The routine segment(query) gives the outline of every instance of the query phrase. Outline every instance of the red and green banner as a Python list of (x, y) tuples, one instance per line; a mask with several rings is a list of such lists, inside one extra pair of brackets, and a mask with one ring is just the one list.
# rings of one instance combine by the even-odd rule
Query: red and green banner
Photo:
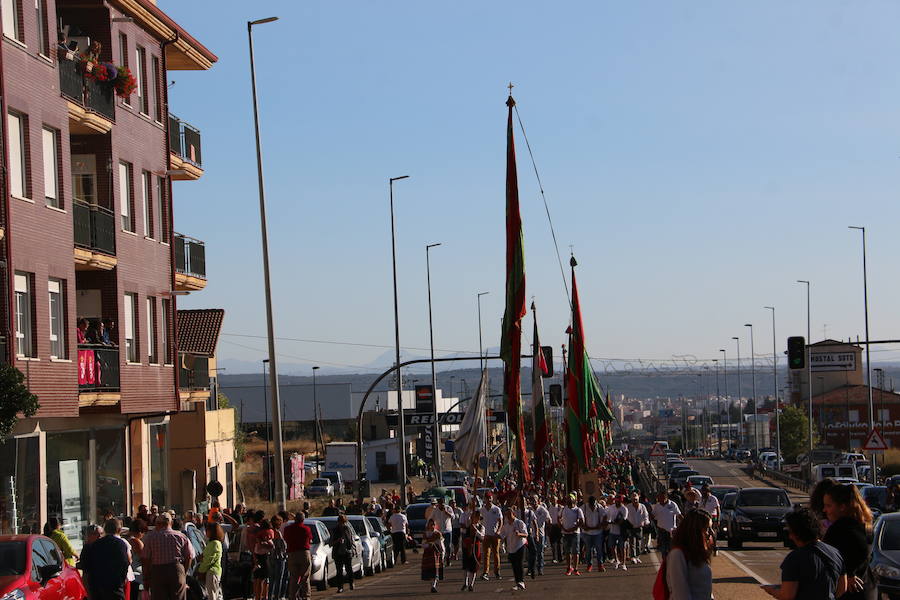
[(608, 446), (607, 430), (611, 431), (609, 425), (613, 420), (613, 415), (603, 396), (602, 392), (591, 367), (589, 357), (586, 351), (579, 296), (574, 268), (577, 264), (573, 256), (570, 262), (572, 267), (572, 324), (569, 337), (569, 352), (567, 378), (567, 402), (566, 413), (569, 459), (583, 472), (592, 469), (605, 454)]
[(521, 321), (526, 312), (524, 249), (521, 215), (519, 205), (517, 175), (513, 127), (513, 109), (515, 102), (510, 94), (506, 103), (508, 107), (506, 190), (506, 263), (505, 310), (502, 324), (501, 357), (504, 362), (504, 395), (506, 400), (508, 424), (516, 439), (516, 455), (521, 469), (522, 481), (530, 481), (530, 476), (525, 446), (524, 424), (521, 406)]
[(543, 386), (543, 376), (550, 372), (540, 345), (537, 322), (535, 303), (531, 305), (534, 317), (532, 371), (532, 406), (534, 441), (535, 477), (541, 479), (545, 478), (546, 453), (549, 445), (549, 427), (545, 405)]

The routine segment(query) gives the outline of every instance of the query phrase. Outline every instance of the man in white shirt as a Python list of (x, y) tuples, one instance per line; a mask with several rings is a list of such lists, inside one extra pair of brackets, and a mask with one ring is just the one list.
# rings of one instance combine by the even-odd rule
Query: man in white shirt
[(704, 484), (701, 488), (700, 495), (699, 507), (709, 513), (712, 519), (713, 526), (713, 530), (718, 532), (720, 512), (720, 503), (717, 497), (711, 493), (708, 484)]
[(564, 507), (558, 500), (556, 496), (551, 496), (549, 502), (548, 511), (550, 518), (550, 525), (547, 532), (551, 550), (551, 556), (553, 564), (563, 561), (562, 538), (562, 531), (559, 523), (561, 514)]
[(576, 498), (574, 494), (570, 494), (567, 499), (567, 505), (560, 513), (559, 522), (563, 536), (563, 550), (566, 555), (567, 570), (566, 575), (580, 575), (578, 568), (578, 563), (579, 545), (581, 528), (584, 524), (584, 515), (582, 510), (575, 505)]
[(502, 579), (499, 572), (500, 566), (500, 559), (499, 555), (500, 543), (500, 531), (502, 524), (502, 512), (500, 508), (493, 503), (492, 493), (485, 494), (485, 504), (480, 510), (482, 521), (485, 531), (483, 543), (484, 569), (482, 576), (483, 581), (489, 579), (487, 571), (491, 562), (493, 562), (495, 576), (497, 580)]
[(426, 513), (426, 519), (433, 519), (437, 527), (437, 530), (442, 534), (444, 541), (443, 546), (444, 550), (442, 558), (447, 566), (450, 564), (450, 553), (452, 546), (452, 523), (455, 513), (446, 505), (443, 497), (439, 497), (437, 501)]
[(592, 554), (596, 553), (598, 571), (605, 571), (605, 554), (604, 550), (606, 537), (607, 517), (605, 508), (598, 502), (594, 496), (590, 496), (582, 508), (584, 516), (584, 527), (581, 538), (584, 542), (585, 556), (588, 572), (593, 571)]
[[(525, 590), (523, 562), (527, 543), (528, 534), (526, 524), (520, 519), (516, 518), (512, 507), (505, 507), (502, 534), (515, 579), (515, 585), (513, 590)], [(526, 511), (533, 517), (533, 513)]]
[(400, 507), (396, 507), (388, 520), (388, 524), (391, 534), (393, 545), (394, 561), (399, 556), (401, 560), (401, 564), (406, 564), (407, 560), (406, 555), (406, 546), (408, 535), (408, 520)]
[(657, 499), (657, 503), (653, 505), (650, 514), (656, 526), (657, 532), (657, 548), (664, 558), (668, 555), (671, 545), (671, 535), (676, 526), (681, 513), (678, 505), (667, 496), (665, 491), (658, 493)]
[(628, 570), (625, 561), (623, 527), (628, 528), (626, 524), (629, 512), (628, 509), (623, 503), (623, 498), (620, 496), (616, 496), (613, 505), (607, 508), (607, 517), (610, 523), (610, 547), (613, 554), (615, 569), (619, 569)]
[(458, 507), (455, 499), (450, 500), (450, 509), (454, 515), (451, 520), (452, 540), (452, 547), (453, 549), (451, 557), (452, 560), (457, 560), (461, 535), (462, 521), (463, 511)]
[[(537, 575), (543, 575), (544, 567), (544, 544), (547, 533), (547, 527), (551, 522), (550, 514), (546, 506), (539, 499), (537, 495), (532, 498), (532, 505), (535, 518), (535, 523), (533, 535), (534, 541), (532, 548), (533, 552), (529, 559), (529, 568), (533, 577), (536, 569)], [(531, 556), (534, 556), (534, 564), (531, 560)]]
[(640, 503), (639, 498), (637, 494), (632, 494), (631, 503), (628, 507), (629, 513), (627, 519), (630, 526), (628, 538), (629, 552), (631, 556), (631, 563), (636, 564), (641, 563), (639, 556), (642, 551), (641, 543), (642, 539), (642, 534), (644, 526), (649, 525), (649, 516), (646, 507)]

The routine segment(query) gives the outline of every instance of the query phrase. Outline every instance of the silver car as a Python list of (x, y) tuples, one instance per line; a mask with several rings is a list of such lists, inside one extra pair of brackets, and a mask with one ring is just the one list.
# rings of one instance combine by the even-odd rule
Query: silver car
[(309, 497), (324, 496), (334, 496), (335, 491), (332, 483), (329, 479), (323, 478), (316, 478), (306, 487), (306, 494)]
[(329, 543), (330, 536), (327, 527), (314, 519), (305, 519), (304, 523), (309, 527), (312, 535), (310, 551), (311, 555), (311, 569), (310, 582), (319, 591), (326, 591), (329, 581), (335, 574), (336, 570)]
[[(351, 559), (351, 568), (355, 578), (359, 579), (363, 577), (364, 573), (364, 549), (362, 541), (351, 524), (351, 528), (354, 532), (354, 543), (356, 547), (356, 551)], [(321, 523), (327, 528), (328, 536), (329, 540), (337, 525), (337, 516), (325, 516), (307, 520), (304, 522), (315, 521)], [(331, 556), (331, 549), (329, 543), (329, 556)]]

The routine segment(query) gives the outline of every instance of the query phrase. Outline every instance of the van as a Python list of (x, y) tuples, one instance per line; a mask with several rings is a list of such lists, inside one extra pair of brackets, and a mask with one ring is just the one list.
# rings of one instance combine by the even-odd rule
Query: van
[(858, 480), (858, 472), (855, 464), (820, 464), (813, 467), (813, 480), (817, 482), (827, 478), (848, 478)]

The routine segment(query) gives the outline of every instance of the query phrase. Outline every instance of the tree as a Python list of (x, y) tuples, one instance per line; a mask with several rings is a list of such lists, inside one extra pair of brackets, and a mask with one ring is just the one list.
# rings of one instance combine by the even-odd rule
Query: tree
[(0, 370), (0, 440), (7, 438), (12, 432), (20, 415), (27, 417), (33, 416), (39, 408), (38, 397), (30, 392), (25, 382), (25, 375), (12, 365), (1, 365)]
[(808, 447), (808, 429), (809, 425), (807, 416), (801, 409), (795, 406), (789, 406), (783, 409), (780, 419), (781, 445), (782, 453), (786, 462), (795, 462), (797, 455), (803, 453)]

